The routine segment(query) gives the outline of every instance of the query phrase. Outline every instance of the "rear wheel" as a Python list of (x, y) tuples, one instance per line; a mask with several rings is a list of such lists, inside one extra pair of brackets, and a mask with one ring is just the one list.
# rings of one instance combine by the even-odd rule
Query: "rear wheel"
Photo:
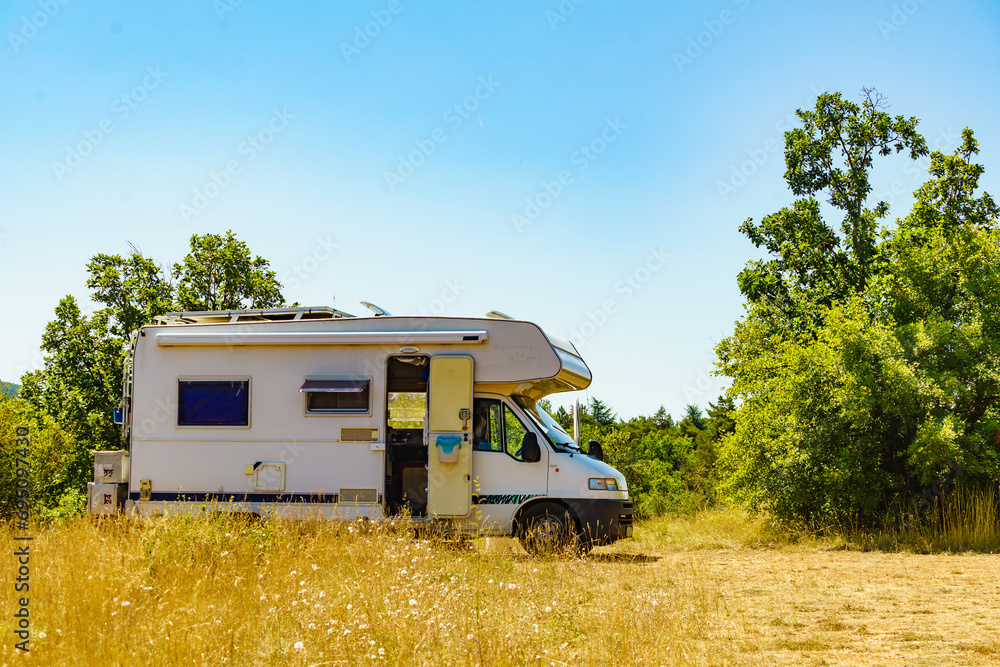
[(552, 503), (543, 503), (528, 509), (523, 516), (520, 523), (519, 538), (522, 545), (530, 555), (549, 555), (570, 550), (578, 550), (580, 542), (574, 521), (566, 508)]

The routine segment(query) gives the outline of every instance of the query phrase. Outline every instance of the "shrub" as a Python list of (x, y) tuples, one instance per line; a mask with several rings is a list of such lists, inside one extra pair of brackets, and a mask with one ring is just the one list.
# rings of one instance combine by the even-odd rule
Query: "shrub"
[[(0, 397), (0, 519), (11, 520), (16, 516), (18, 507), (17, 470), (27, 464), (29, 484), (29, 507), (34, 517), (47, 520), (78, 513), (83, 510), (86, 484), (92, 473), (93, 459), (90, 451), (57, 425), (51, 417), (40, 412), (21, 399)], [(22, 457), (18, 443), (18, 428), (27, 428), (29, 445), (26, 457)]]

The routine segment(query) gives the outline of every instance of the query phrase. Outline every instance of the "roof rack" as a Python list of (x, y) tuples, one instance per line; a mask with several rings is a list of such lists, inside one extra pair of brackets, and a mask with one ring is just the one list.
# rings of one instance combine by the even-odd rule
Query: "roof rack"
[(155, 317), (156, 324), (176, 325), (183, 324), (270, 321), (287, 321), (333, 319), (354, 317), (355, 316), (328, 306), (317, 307), (294, 307), (263, 309), (251, 309), (212, 311), (174, 312)]

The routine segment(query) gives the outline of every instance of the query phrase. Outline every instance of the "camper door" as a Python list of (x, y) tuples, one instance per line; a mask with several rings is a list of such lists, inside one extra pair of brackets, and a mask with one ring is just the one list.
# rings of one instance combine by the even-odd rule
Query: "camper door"
[(428, 517), (468, 517), (471, 512), (472, 409), (473, 403), (474, 359), (467, 355), (434, 355), (430, 361), (429, 385), (428, 462)]

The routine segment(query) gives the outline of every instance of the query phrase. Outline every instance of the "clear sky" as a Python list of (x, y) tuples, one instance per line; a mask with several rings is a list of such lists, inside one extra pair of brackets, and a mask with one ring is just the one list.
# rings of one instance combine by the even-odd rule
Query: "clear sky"
[[(821, 90), (841, 91), (856, 102), (862, 85), (884, 92), (895, 113), (918, 116), (931, 148), (954, 149), (963, 126), (973, 127), (982, 145), (986, 190), (999, 192), (1000, 4), (996, 0), (672, 1), (337, 2), (5, 0), (0, 6), (0, 307), (0, 379), (16, 382), (23, 371), (37, 366), (41, 333), (60, 297), (72, 293), (90, 310), (84, 264), (96, 253), (128, 253), (130, 242), (167, 267), (185, 255), (191, 234), (232, 230), (277, 271), (287, 300), (363, 313), (359, 300), (371, 301), (395, 314), (481, 315), (494, 308), (576, 340), (596, 379), (583, 399), (597, 395), (624, 417), (714, 401), (724, 380), (711, 377), (714, 344), (729, 333), (743, 308), (734, 277), (756, 250), (736, 231), (741, 221), (772, 213), (793, 200), (783, 183), (782, 133)], [(905, 215), (926, 170), (894, 159), (875, 173), (895, 217)]]

